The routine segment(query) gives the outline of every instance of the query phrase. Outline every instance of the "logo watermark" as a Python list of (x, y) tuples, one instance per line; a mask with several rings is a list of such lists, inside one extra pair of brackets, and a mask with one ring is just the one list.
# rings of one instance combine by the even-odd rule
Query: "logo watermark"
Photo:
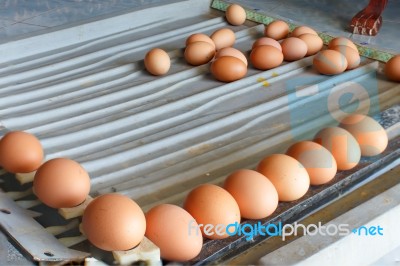
[(302, 139), (303, 130), (302, 125), (307, 121), (313, 121), (315, 118), (323, 116), (324, 123), (334, 125), (340, 122), (342, 118), (350, 114), (355, 113), (367, 115), (378, 113), (380, 109), (378, 96), (379, 92), (375, 71), (367, 71), (366, 69), (365, 73), (356, 75), (350, 73), (346, 73), (345, 81), (336, 77), (326, 79), (326, 76), (318, 75), (310, 75), (290, 78), (285, 84), (288, 102), (292, 134), (295, 139)]
[(275, 224), (271, 223), (264, 226), (260, 221), (253, 224), (241, 224), (236, 222), (227, 225), (221, 224), (197, 224), (193, 219), (188, 225), (188, 231), (189, 235), (194, 234), (199, 234), (203, 233), (203, 235), (208, 236), (218, 235), (222, 236), (226, 235), (231, 236), (245, 236), (247, 241), (251, 241), (255, 236), (279, 236), (284, 241), (290, 236), (306, 235), (315, 236), (313, 235), (332, 236), (336, 235), (345, 236), (352, 233), (361, 236), (383, 236), (383, 229), (380, 225), (374, 226), (363, 226), (353, 229), (349, 229), (351, 228), (349, 224), (332, 224), (324, 225), (320, 222), (317, 224), (310, 224), (306, 225), (296, 222), (293, 224), (282, 224), (282, 221)]
[(379, 225), (375, 226), (371, 226), (367, 227), (368, 226), (363, 226), (356, 228), (352, 230), (352, 233), (360, 236), (361, 235), (368, 236), (383, 235), (383, 228)]

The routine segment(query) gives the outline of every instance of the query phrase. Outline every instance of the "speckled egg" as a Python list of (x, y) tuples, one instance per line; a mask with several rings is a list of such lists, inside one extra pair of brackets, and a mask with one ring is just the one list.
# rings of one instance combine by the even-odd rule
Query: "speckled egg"
[(308, 174), (304, 167), (300, 162), (293, 158), (287, 155), (281, 154), (273, 154), (266, 157), (259, 163), (257, 167), (257, 171), (266, 176), (272, 183), (278, 192), (279, 200), (287, 202), (292, 201), (299, 199), (306, 194), (309, 188), (310, 184), (310, 179)]

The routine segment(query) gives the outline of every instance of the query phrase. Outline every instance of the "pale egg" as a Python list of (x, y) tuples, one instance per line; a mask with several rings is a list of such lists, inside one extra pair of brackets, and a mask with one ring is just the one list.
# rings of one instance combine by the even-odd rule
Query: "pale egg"
[(246, 13), (244, 9), (244, 8), (237, 4), (232, 4), (227, 8), (226, 13), (226, 18), (229, 23), (236, 26), (241, 25), (245, 22), (246, 18)]
[(339, 74), (345, 71), (348, 65), (347, 60), (345, 56), (339, 52), (334, 50), (324, 50), (320, 52), (314, 57), (313, 61), (313, 65), (316, 70), (320, 73), (326, 75), (332, 75)]
[(154, 75), (163, 75), (167, 73), (169, 71), (171, 63), (170, 60), (168, 53), (163, 50), (158, 48), (154, 48), (147, 53), (144, 59), (145, 68), (146, 68), (148, 72)]
[(352, 134), (357, 141), (360, 146), (362, 156), (375, 156), (382, 153), (386, 148), (388, 144), (388, 136), (384, 128), (376, 121), (370, 117), (364, 115), (358, 114), (353, 114), (344, 118), (341, 122), (339, 126), (343, 128)]
[(319, 144), (311, 141), (302, 141), (294, 144), (287, 150), (286, 154), (294, 158), (300, 162), (305, 168), (309, 175), (311, 185), (319, 185), (324, 184), (332, 180), (336, 174), (337, 170), (337, 166), (336, 161), (331, 153), (325, 148)]
[(359, 163), (361, 156), (361, 152), (360, 147), (355, 138), (346, 130), (342, 128), (338, 127), (328, 127), (319, 131), (315, 136), (314, 141), (323, 146), (331, 152), (336, 161), (338, 170), (349, 170), (355, 167)]

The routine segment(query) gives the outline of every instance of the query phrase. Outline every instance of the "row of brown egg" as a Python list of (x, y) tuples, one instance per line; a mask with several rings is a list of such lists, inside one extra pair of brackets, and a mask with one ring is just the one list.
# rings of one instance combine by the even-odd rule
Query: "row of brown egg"
[[(84, 211), (82, 219), (83, 232), (90, 242), (98, 248), (109, 251), (132, 249), (141, 242), (144, 235), (160, 248), (162, 258), (167, 260), (184, 261), (192, 259), (200, 253), (204, 237), (212, 239), (221, 239), (229, 236), (226, 225), (240, 223), (241, 219), (263, 219), (274, 213), (279, 201), (284, 202), (297, 200), (304, 196), (311, 185), (321, 185), (330, 182), (339, 170), (349, 170), (355, 167), (363, 156), (376, 156), (384, 151), (388, 143), (386, 131), (374, 120), (368, 116), (353, 114), (343, 119), (338, 127), (330, 127), (323, 129), (316, 134), (313, 141), (300, 141), (288, 148), (285, 154), (270, 154), (258, 163), (256, 170), (246, 169), (238, 169), (226, 178), (222, 187), (211, 184), (203, 184), (190, 191), (183, 203), (183, 208), (169, 204), (160, 204), (149, 210), (145, 216), (139, 205), (129, 198), (116, 193), (101, 195), (90, 202)], [(0, 141), (0, 165), (7, 171), (15, 173), (36, 171), (33, 181), (33, 189), (36, 196), (45, 204), (54, 208), (72, 208), (81, 203), (87, 198), (90, 188), (90, 179), (88, 174), (78, 162), (64, 158), (52, 159), (43, 163), (43, 151), (39, 140), (34, 136), (25, 132), (14, 131), (6, 134)]]

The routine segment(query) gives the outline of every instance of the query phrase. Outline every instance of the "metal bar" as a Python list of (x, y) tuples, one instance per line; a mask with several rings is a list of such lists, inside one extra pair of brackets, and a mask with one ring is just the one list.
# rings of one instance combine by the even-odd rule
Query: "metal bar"
[(78, 261), (82, 260), (90, 254), (66, 248), (54, 236), (49, 233), (36, 221), (26, 214), (25, 210), (20, 207), (4, 193), (0, 191), (0, 226), (16, 243), (32, 256), (35, 261)]

